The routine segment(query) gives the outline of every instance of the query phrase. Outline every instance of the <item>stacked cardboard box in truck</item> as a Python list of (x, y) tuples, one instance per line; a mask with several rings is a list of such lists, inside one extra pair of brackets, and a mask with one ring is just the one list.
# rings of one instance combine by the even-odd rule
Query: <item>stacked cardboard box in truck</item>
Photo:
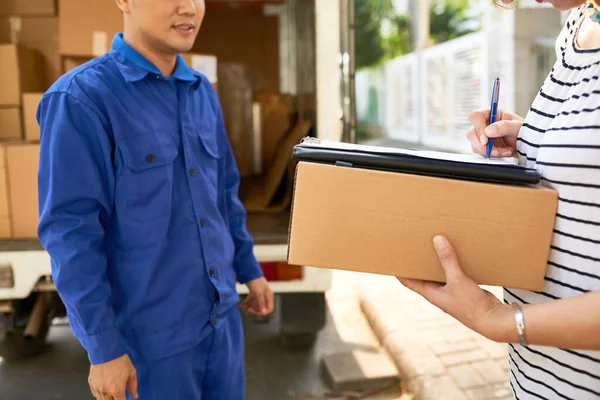
[[(218, 92), (224, 111), (227, 127), (241, 173), (244, 177), (244, 202), (250, 211), (280, 211), (290, 207), (293, 171), (289, 158), (291, 147), (312, 128), (309, 123), (297, 118), (296, 97), (279, 93), (278, 17), (265, 15), (260, 8), (239, 10), (227, 6), (209, 9), (196, 45), (182, 57), (189, 66), (205, 74)], [(24, 162), (37, 162), (39, 130), (36, 118), (37, 107), (43, 92), (62, 74), (110, 50), (112, 39), (117, 32), (122, 31), (122, 16), (114, 2), (103, 0), (3, 0), (0, 5), (0, 136), (4, 151), (0, 185), (5, 197), (16, 198), (35, 188), (35, 174), (10, 154), (31, 152)], [(28, 204), (19, 199), (12, 208), (10, 198), (3, 202), (0, 198), (0, 221), (7, 220), (10, 213), (12, 237), (36, 237), (34, 220), (37, 213), (37, 203)], [(236, 70), (245, 72), (241, 81), (236, 74), (227, 73)], [(94, 15), (92, 19), (81, 19), (78, 15)], [(238, 40), (242, 32), (245, 40)], [(248, 96), (239, 96), (244, 91)]]
[(0, 140), (20, 140), (23, 136), (23, 125), (22, 121), (23, 107), (23, 94), (30, 92), (41, 92), (44, 88), (43, 73), (41, 69), (41, 58), (40, 54), (23, 46), (10, 44), (0, 44), (0, 88), (3, 88), (0, 92)]
[(37, 186), (37, 168), (39, 157), (39, 145), (24, 143), (5, 143), (0, 145), (0, 238), (11, 238), (22, 239), (36, 237), (36, 233), (38, 217)]

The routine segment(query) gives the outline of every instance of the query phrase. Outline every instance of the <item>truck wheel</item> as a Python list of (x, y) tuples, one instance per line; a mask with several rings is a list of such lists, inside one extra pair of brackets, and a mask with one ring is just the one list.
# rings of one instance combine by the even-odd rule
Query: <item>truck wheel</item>
[(280, 315), (281, 319), (280, 332), (283, 344), (287, 349), (305, 351), (311, 349), (316, 341), (318, 333), (325, 325), (326, 317), (326, 302), (324, 293), (285, 293), (280, 295)]
[[(15, 302), (13, 313), (7, 314), (0, 314), (0, 357), (7, 361), (12, 361), (38, 355), (45, 349), (46, 339), (52, 320), (52, 307), (50, 307), (50, 296), (46, 293), (38, 293), (25, 300)], [(44, 303), (41, 309), (39, 307), (36, 313), (43, 312), (38, 317), (36, 331), (35, 335), (26, 332), (27, 325), (34, 310), (34, 306), (38, 301), (39, 296), (47, 296), (43, 300), (39, 299), (39, 303)]]

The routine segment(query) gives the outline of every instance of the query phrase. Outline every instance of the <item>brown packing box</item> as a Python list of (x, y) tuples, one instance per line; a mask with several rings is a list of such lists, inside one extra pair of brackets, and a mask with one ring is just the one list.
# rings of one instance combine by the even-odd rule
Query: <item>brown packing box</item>
[(254, 171), (252, 146), (253, 136), (253, 88), (252, 71), (244, 64), (228, 64), (218, 63), (218, 78), (220, 93), (220, 100), (225, 126), (236, 161), (241, 178), (252, 176)]
[[(59, 20), (59, 50), (62, 55), (85, 57), (93, 57), (101, 55), (108, 51), (115, 34), (123, 30), (123, 16), (114, 1), (106, 0), (59, 0), (60, 13)], [(93, 17), (81, 19), (81, 15)]]
[(21, 103), (21, 95), (25, 92), (40, 92), (45, 90), (45, 86), (43, 70), (43, 59), (39, 53), (23, 46), (10, 44), (1, 44), (0, 49), (0, 107), (9, 106), (19, 106)]
[(38, 105), (44, 93), (25, 93), (23, 96), (23, 135), (25, 140), (29, 142), (39, 142), (40, 138), (40, 129), (37, 121), (36, 114)]
[(0, 0), (0, 16), (18, 15), (21, 16), (54, 16), (57, 12), (57, 0)]
[[(267, 90), (275, 92), (279, 91), (280, 80), (279, 43), (279, 17), (275, 15), (265, 15), (263, 8), (254, 6), (246, 7), (240, 6), (240, 2), (232, 2), (224, 7), (212, 1), (206, 1), (207, 12), (198, 35), (197, 39), (191, 52), (201, 54), (213, 54), (217, 56), (220, 64), (231, 63), (247, 66), (252, 73), (252, 82), (254, 90)], [(223, 93), (222, 81), (219, 77), (220, 94)]]
[(62, 62), (62, 69), (63, 73), (69, 72), (70, 71), (92, 59), (93, 58), (83, 57), (65, 57)]
[(277, 147), (290, 129), (293, 116), (296, 110), (294, 98), (292, 95), (273, 92), (260, 92), (256, 94), (255, 99), (261, 105), (263, 116), (262, 133), (263, 131), (263, 159), (264, 165), (270, 165), (277, 151)]
[(287, 208), (291, 199), (285, 196), (279, 204), (273, 204), (273, 200), (280, 185), (285, 176), (289, 167), (294, 147), (301, 141), (303, 137), (307, 136), (311, 127), (311, 122), (300, 120), (294, 127), (281, 144), (274, 158), (273, 162), (268, 169), (265, 174), (257, 178), (252, 178), (250, 184), (240, 193), (240, 197), (245, 207), (248, 212), (273, 211), (277, 212), (282, 211)]
[(4, 146), (6, 154), (6, 164), (9, 192), (10, 215), (12, 222), (13, 237), (17, 239), (37, 238), (38, 210), (37, 183), (37, 170), (39, 159), (39, 145), (33, 144), (16, 143), (14, 144), (7, 144)]
[(11, 107), (0, 107), (0, 141), (11, 141), (23, 139), (22, 138), (21, 112), (19, 106), (15, 106)]
[(58, 50), (58, 17), (20, 17), (14, 16), (10, 17), (0, 18), (0, 41), (15, 44), (19, 44), (40, 53), (43, 58), (43, 67), (45, 74), (45, 86), (49, 87), (61, 74), (60, 56)]
[(217, 74), (217, 57), (213, 55), (202, 54), (188, 53), (183, 53), (182, 56), (187, 65), (193, 69), (199, 72), (204, 74), (212, 85), (216, 92), (218, 79)]
[(7, 172), (5, 158), (5, 153), (4, 146), (0, 145), (0, 239), (6, 239), (11, 237), (12, 235), (11, 225), (9, 215), (8, 190), (7, 178), (6, 176)]
[(445, 276), (432, 244), (432, 238), (439, 233), (445, 235), (454, 245), (465, 273), (480, 284), (537, 290), (542, 289), (554, 223), (558, 198), (557, 192), (546, 188), (488, 184), (320, 164), (300, 162), (297, 168), (290, 232), (288, 260), (290, 264), (356, 271), (444, 282)]

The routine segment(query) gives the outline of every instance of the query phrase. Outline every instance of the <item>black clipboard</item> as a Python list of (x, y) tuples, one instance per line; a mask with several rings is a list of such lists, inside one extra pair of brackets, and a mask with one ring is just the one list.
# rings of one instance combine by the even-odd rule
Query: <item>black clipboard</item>
[(483, 159), (477, 160), (476, 156), (461, 156), (448, 153), (413, 150), (393, 149), (374, 146), (364, 146), (321, 141), (313, 138), (305, 138), (302, 142), (294, 147), (292, 156), (293, 160), (386, 171), (453, 179), (502, 184), (536, 185), (540, 182), (541, 176), (537, 170), (510, 163), (495, 162)]

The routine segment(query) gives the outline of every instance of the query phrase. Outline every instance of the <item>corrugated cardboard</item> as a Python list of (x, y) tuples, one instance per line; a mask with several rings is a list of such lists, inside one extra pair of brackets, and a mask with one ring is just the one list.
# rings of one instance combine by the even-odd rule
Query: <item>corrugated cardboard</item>
[(0, 0), (0, 16), (20, 15), (21, 16), (52, 16), (57, 14), (57, 0)]
[[(123, 30), (123, 16), (114, 1), (98, 0), (59, 0), (60, 13), (59, 20), (59, 47), (61, 55), (85, 57), (95, 57), (108, 52), (114, 35)], [(82, 19), (81, 15), (88, 16)]]
[(19, 107), (0, 107), (0, 141), (12, 141), (22, 139), (21, 111)]
[(0, 89), (0, 107), (5, 106), (17, 106), (21, 104), (21, 95), (25, 92), (40, 92), (45, 90), (45, 82), (43, 70), (43, 59), (39, 53), (19, 45), (8, 44), (0, 45)]
[(65, 73), (72, 70), (88, 61), (89, 61), (93, 58), (83, 57), (65, 57), (63, 60), (63, 66), (62, 70), (64, 74)]
[(432, 238), (439, 233), (445, 235), (454, 245), (465, 273), (480, 284), (537, 290), (542, 288), (555, 218), (558, 197), (557, 192), (544, 188), (488, 184), (302, 162), (298, 163), (290, 231), (288, 260), (289, 264), (358, 271), (443, 282), (445, 276), (432, 244)]
[(12, 219), (13, 237), (19, 239), (37, 238), (38, 210), (37, 181), (37, 171), (39, 159), (39, 145), (35, 144), (8, 144), (5, 146), (6, 156), (6, 166), (8, 173), (10, 214)]
[(269, 165), (276, 154), (277, 147), (290, 129), (292, 122), (292, 118), (296, 110), (294, 98), (292, 95), (272, 92), (260, 92), (255, 95), (255, 100), (260, 103), (263, 114), (263, 123), (262, 127), (263, 137), (263, 159), (264, 165)]
[(25, 93), (23, 96), (23, 135), (25, 140), (29, 142), (39, 142), (40, 138), (40, 129), (37, 121), (36, 114), (38, 105), (44, 93)]
[(0, 145), (0, 239), (7, 239), (12, 236), (12, 232), (9, 214), (8, 192), (7, 177), (6, 178), (7, 171), (5, 165), (5, 155), (4, 146)]
[[(308, 133), (312, 125), (309, 121), (299, 121), (285, 138), (278, 149), (274, 161), (265, 174), (253, 183), (248, 190), (241, 194), (241, 198), (247, 211), (249, 212), (260, 211), (283, 211), (289, 204), (286, 202), (275, 205), (271, 203), (284, 177), (291, 160), (294, 146), (298, 144)], [(284, 196), (284, 201), (288, 199)]]
[(220, 92), (220, 100), (226, 129), (241, 177), (248, 177), (253, 175), (253, 126), (253, 90), (252, 71), (244, 64), (227, 64), (219, 63), (218, 70), (218, 76)]
[[(278, 92), (280, 83), (279, 34), (279, 17), (274, 15), (266, 15), (262, 7), (245, 8), (240, 6), (240, 3), (229, 3), (235, 7), (219, 8), (214, 8), (215, 3), (206, 1), (207, 11), (192, 52), (200, 54), (213, 54), (217, 56), (220, 64), (227, 63), (243, 64), (249, 67), (252, 72), (254, 89)], [(219, 82), (219, 89), (224, 88)]]
[(45, 86), (49, 87), (54, 81), (60, 77), (61, 71), (60, 55), (58, 51), (58, 18), (54, 17), (14, 17), (0, 18), (0, 41), (14, 44), (18, 44), (38, 52), (42, 55), (44, 64), (43, 67), (45, 74)]

